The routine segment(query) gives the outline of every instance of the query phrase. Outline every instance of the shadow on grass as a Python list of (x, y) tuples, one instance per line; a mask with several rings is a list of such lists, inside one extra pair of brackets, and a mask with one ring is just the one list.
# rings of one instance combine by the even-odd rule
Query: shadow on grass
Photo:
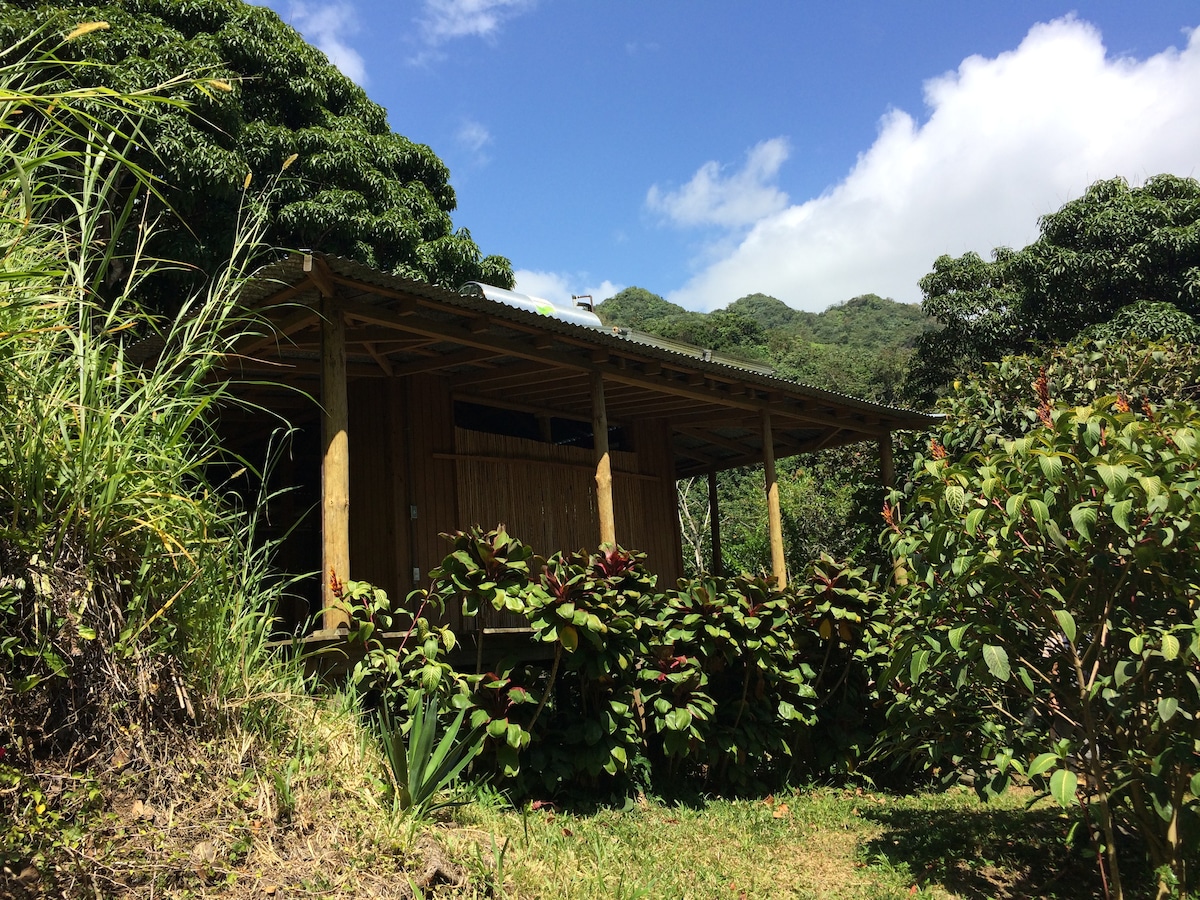
[[(1060, 813), (1049, 809), (981, 809), (977, 810), (880, 808), (863, 811), (863, 817), (879, 824), (886, 832), (864, 847), (869, 861), (907, 868), (919, 884), (937, 884), (969, 900), (988, 898), (1056, 898), (1060, 900), (1089, 900), (1105, 896), (1093, 849), (1083, 836), (1083, 843), (1067, 847), (1065, 840), (1071, 822)], [(1123, 887), (1128, 898), (1154, 897), (1152, 874), (1135, 852), (1121, 856)]]

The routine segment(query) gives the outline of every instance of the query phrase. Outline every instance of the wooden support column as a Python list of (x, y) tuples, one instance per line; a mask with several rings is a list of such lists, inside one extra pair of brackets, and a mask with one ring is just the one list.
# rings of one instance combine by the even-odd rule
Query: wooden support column
[[(878, 441), (878, 446), (880, 465), (880, 479), (884, 490), (885, 506), (887, 502), (887, 493), (895, 487), (895, 468), (891, 432), (887, 431)], [(908, 584), (908, 576), (904, 557), (894, 557), (893, 562), (893, 574), (894, 582), (899, 588)]]
[(348, 404), (346, 365), (346, 327), (341, 305), (337, 298), (331, 295), (322, 297), (321, 304), (321, 393), (323, 410), (322, 513), (322, 544), (323, 626), (328, 631), (348, 624), (348, 614), (334, 608), (335, 598), (331, 584), (333, 577), (343, 584), (350, 578)]
[(764, 482), (768, 511), (768, 523), (772, 562), (772, 574), (777, 587), (781, 590), (787, 586), (786, 561), (784, 551), (781, 510), (778, 485), (775, 466), (772, 425), (769, 411), (764, 409), (761, 414), (763, 452)]
[(720, 520), (717, 487), (717, 475), (716, 471), (710, 471), (707, 478), (708, 482), (708, 495), (711, 543), (711, 573), (718, 576), (723, 575), (723, 562), (720, 529)]
[(895, 469), (890, 430), (880, 438), (878, 442), (880, 465), (880, 478), (885, 489), (892, 489), (895, 485)]
[(596, 467), (597, 503), (601, 544), (616, 544), (615, 520), (611, 468), (608, 438), (608, 427), (603, 378), (600, 372), (593, 372), (591, 376), (592, 411), (592, 425)]

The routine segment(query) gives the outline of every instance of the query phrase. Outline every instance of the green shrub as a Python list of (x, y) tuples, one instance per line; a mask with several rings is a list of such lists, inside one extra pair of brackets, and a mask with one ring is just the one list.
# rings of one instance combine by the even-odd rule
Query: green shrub
[[(887, 650), (888, 622), (880, 598), (859, 569), (826, 557), (814, 562), (788, 592), (780, 592), (759, 578), (696, 579), (661, 594), (639, 555), (610, 546), (592, 554), (558, 554), (543, 560), (501, 527), (487, 532), (475, 528), (448, 536), (454, 548), (431, 574), (431, 590), (412, 596), (409, 603), (461, 604), (468, 615), (487, 605), (525, 616), (534, 640), (553, 649), (549, 667), (508, 664), (478, 676), (452, 673), (440, 657), (455, 640), (417, 617), (413, 648), (386, 651), (376, 642), (353, 677), (356, 683), (398, 691), (424, 681), (433, 666), (439, 670), (446, 710), (469, 703), (473, 722), (488, 735), (472, 773), (509, 780), (519, 793), (581, 793), (593, 797), (624, 796), (637, 789), (676, 790), (688, 785), (737, 793), (780, 783), (789, 777), (850, 770), (874, 737), (869, 707), (876, 701), (872, 673)], [(354, 584), (346, 592), (356, 634), (372, 632), (364, 617), (393, 615), (380, 609), (380, 592)]]
[(978, 789), (985, 795), (1003, 792), (1013, 778), (1033, 780), (1066, 807), (1088, 804), (1101, 830), (1111, 880), (1120, 894), (1117, 848), (1125, 824), (1138, 834), (1153, 865), (1186, 888), (1188, 865), (1200, 849), (1196, 718), (1200, 713), (1200, 613), (1195, 609), (1200, 577), (1200, 409), (1190, 399), (1195, 383), (1172, 374), (1194, 369), (1194, 347), (1117, 346), (1059, 350), (1046, 362), (1018, 358), (989, 369), (984, 380), (1000, 380), (1008, 393), (1027, 388), (1024, 404), (997, 399), (979, 382), (962, 387), (949, 406), (953, 414), (918, 462), (907, 494), (895, 494), (888, 540), (899, 563), (912, 569), (899, 631), (903, 636), (889, 675), (896, 696), (890, 713), (894, 745), (929, 766), (973, 770)]

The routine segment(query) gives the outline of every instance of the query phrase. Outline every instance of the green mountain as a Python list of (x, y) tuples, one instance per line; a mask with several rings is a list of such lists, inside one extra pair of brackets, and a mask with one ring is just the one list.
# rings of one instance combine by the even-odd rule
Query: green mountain
[(629, 287), (598, 305), (595, 310), (606, 325), (625, 327), (711, 349), (731, 357), (764, 362), (774, 366), (780, 375), (819, 387), (869, 399), (894, 402), (910, 354), (920, 335), (938, 327), (917, 305), (900, 303), (874, 294), (861, 295), (817, 313), (794, 309), (775, 297), (759, 293), (745, 295), (722, 309), (706, 314), (687, 310), (643, 288)]

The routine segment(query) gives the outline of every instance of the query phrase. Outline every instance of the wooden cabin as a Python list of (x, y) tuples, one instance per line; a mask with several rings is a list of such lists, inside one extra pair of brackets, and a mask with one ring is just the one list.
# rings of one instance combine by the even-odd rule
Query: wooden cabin
[[(878, 443), (884, 482), (891, 481), (891, 431), (927, 427), (932, 417), (842, 396), (775, 377), (768, 368), (714, 357), (710, 352), (599, 325), (599, 320), (486, 290), (460, 293), (386, 274), (352, 261), (318, 254), (295, 254), (258, 272), (242, 292), (243, 304), (265, 322), (259, 338), (245, 340), (227, 363), (235, 391), (298, 427), (274, 471), (279, 483), (291, 487), (268, 507), (273, 528), (290, 530), (279, 561), (293, 572), (324, 572), (311, 580), (309, 601), (322, 617), (327, 637), (344, 621), (330, 603), (329, 575), (373, 582), (399, 598), (420, 584), (449, 550), (440, 533), (501, 522), (539, 553), (588, 548), (610, 541), (642, 551), (662, 584), (672, 584), (683, 572), (676, 480), (707, 473), (715, 504), (715, 473), (733, 467), (762, 464), (769, 505), (775, 579), (786, 582), (774, 459), (862, 441)], [(262, 411), (229, 413), (221, 425), (231, 445), (259, 460), (278, 420)], [(447, 610), (450, 623), (461, 633), (506, 627), (499, 613), (463, 623), (460, 610)], [(719, 536), (714, 536), (714, 569), (720, 565)]]

